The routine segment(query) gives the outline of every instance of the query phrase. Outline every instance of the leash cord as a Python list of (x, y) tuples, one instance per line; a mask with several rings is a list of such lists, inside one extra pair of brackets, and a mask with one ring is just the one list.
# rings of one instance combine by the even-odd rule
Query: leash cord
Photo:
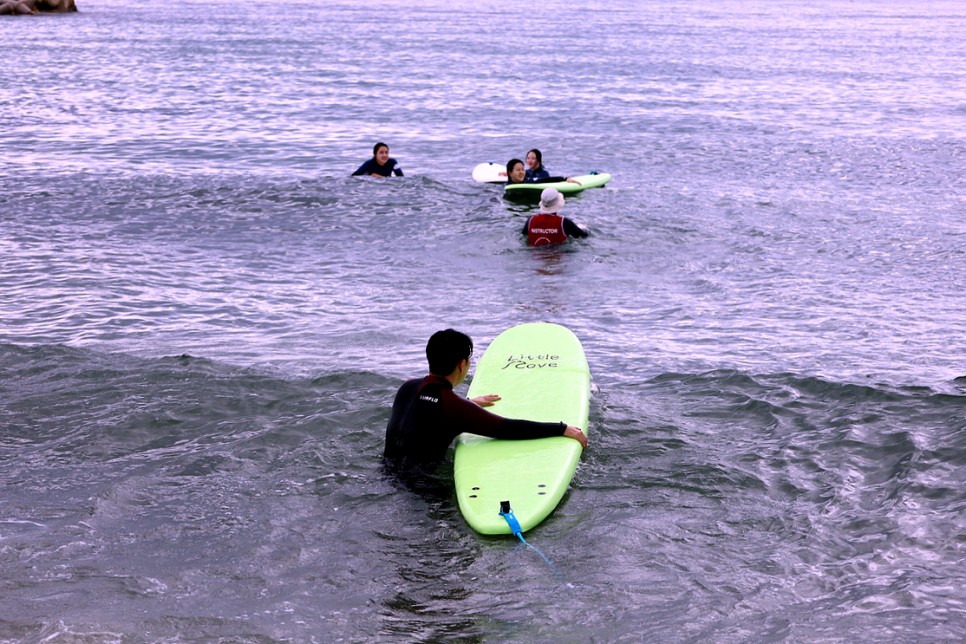
[(523, 545), (537, 553), (544, 561), (555, 576), (558, 576), (558, 571), (545, 554), (540, 550), (526, 541), (522, 534), (522, 529), (518, 521), (510, 508), (508, 501), (503, 501), (501, 505), (500, 515), (506, 520), (512, 532), (520, 541)]

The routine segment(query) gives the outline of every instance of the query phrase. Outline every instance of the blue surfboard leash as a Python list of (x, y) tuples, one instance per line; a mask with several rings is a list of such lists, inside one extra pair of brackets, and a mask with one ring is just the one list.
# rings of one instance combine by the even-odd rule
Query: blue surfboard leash
[(520, 540), (523, 545), (537, 553), (545, 562), (555, 576), (559, 576), (557, 570), (544, 553), (534, 546), (530, 544), (523, 538), (521, 526), (512, 511), (509, 501), (501, 501), (500, 515), (506, 520), (513, 534)]

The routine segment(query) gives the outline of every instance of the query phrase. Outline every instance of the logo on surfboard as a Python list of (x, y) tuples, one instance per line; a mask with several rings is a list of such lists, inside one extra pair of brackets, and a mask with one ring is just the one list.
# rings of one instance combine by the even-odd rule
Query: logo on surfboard
[(557, 368), (560, 357), (558, 354), (551, 354), (512, 354), (508, 356), (507, 361), (501, 369), (504, 370), (512, 368), (517, 369), (534, 369)]

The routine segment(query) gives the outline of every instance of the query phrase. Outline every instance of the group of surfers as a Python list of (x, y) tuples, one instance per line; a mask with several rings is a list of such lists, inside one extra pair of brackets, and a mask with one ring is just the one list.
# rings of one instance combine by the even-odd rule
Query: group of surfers
[[(433, 333), (425, 349), (430, 372), (425, 376), (406, 381), (397, 391), (387, 425), (383, 460), (388, 469), (407, 483), (419, 483), (423, 478), (434, 474), (457, 435), (463, 432), (510, 440), (530, 439), (563, 435), (577, 441), (583, 450), (588, 444), (584, 430), (563, 422), (540, 422), (502, 417), (485, 409), (501, 399), (494, 393), (467, 399), (455, 394), (453, 388), (465, 381), (470, 369), (473, 344), (469, 336), (452, 328)], [(561, 243), (569, 237), (585, 237), (589, 234), (568, 218), (560, 214), (565, 198), (556, 188), (548, 187), (541, 192), (539, 213), (529, 217), (523, 231), (532, 247)], [(542, 153), (536, 148), (526, 154), (526, 167), (521, 159), (511, 159), (506, 166), (507, 183), (553, 183), (567, 181), (579, 183), (570, 178), (551, 176), (542, 163)], [(404, 176), (398, 161), (390, 156), (388, 144), (379, 141), (373, 148), (373, 155), (351, 175), (381, 177)]]
[[(570, 237), (587, 237), (589, 233), (570, 219), (560, 214), (565, 202), (563, 195), (556, 188), (548, 187), (541, 192), (539, 213), (531, 216), (524, 227), (523, 232), (531, 246), (539, 246), (563, 243)], [(523, 161), (515, 157), (506, 163), (506, 171), (499, 174), (507, 177), (507, 184), (569, 182), (579, 184), (574, 178), (551, 175), (543, 165), (541, 150), (532, 148), (526, 155), (526, 166)], [(383, 142), (377, 142), (373, 148), (373, 156), (362, 164), (352, 175), (379, 177), (404, 176), (402, 169), (397, 160), (389, 156), (389, 146)]]

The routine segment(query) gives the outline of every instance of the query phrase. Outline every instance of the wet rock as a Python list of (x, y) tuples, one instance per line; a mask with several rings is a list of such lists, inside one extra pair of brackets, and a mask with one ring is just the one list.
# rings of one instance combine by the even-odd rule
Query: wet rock
[(44, 13), (59, 13), (76, 12), (77, 8), (74, 0), (0, 0), (0, 15), (34, 15)]

